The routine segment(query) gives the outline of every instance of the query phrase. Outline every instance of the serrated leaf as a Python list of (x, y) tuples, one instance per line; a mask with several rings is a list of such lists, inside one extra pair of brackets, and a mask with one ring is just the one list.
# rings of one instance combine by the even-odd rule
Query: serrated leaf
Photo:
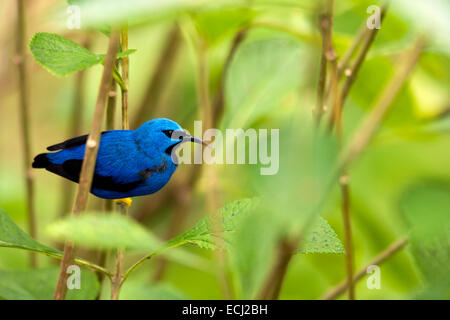
[(311, 228), (307, 233), (299, 251), (299, 253), (344, 253), (345, 250), (342, 244), (335, 231), (331, 227), (326, 220), (321, 217), (319, 217), (316, 223)]
[[(211, 236), (210, 221), (210, 217), (205, 217), (198, 222), (195, 226), (178, 236), (168, 241), (167, 246), (172, 247), (188, 243), (191, 244), (196, 245), (202, 248), (211, 249), (215, 248), (214, 242)], [(237, 201), (231, 202), (220, 209), (218, 214), (222, 215), (223, 228), (225, 232), (233, 232), (238, 216), (244, 214), (255, 207), (257, 200), (253, 199), (243, 199)]]
[[(0, 271), (0, 298), (10, 300), (47, 300), (52, 299), (56, 282), (57, 282), (59, 271), (59, 267), (21, 271)], [(81, 269), (80, 280), (80, 289), (76, 289), (68, 290), (66, 300), (93, 300), (97, 295), (99, 289), (99, 285), (96, 275), (87, 270)]]
[(0, 209), (0, 247), (5, 247), (18, 248), (36, 252), (38, 252), (53, 256), (59, 256), (62, 254), (61, 251), (48, 247), (38, 242), (32, 238), (17, 226), (11, 219), (4, 211)]
[[(57, 76), (66, 76), (104, 62), (105, 56), (104, 54), (94, 54), (82, 46), (71, 40), (56, 34), (40, 32), (35, 34), (31, 40), (29, 46), (35, 60), (50, 72)], [(132, 49), (118, 53), (117, 58), (120, 58), (133, 53), (137, 50)]]
[[(344, 247), (334, 231), (325, 219), (320, 217), (305, 237), (300, 253), (344, 253)], [(213, 238), (211, 237), (210, 220), (210, 216), (200, 220), (195, 226), (178, 236), (170, 240), (166, 246), (178, 246), (187, 243), (199, 246), (200, 248), (211, 249), (215, 249)], [(234, 232), (239, 218), (243, 216), (248, 212), (256, 207), (259, 201), (256, 199), (243, 199), (237, 201), (231, 202), (220, 209), (218, 214), (222, 215), (222, 220), (225, 233)], [(227, 239), (226, 233), (224, 238)]]

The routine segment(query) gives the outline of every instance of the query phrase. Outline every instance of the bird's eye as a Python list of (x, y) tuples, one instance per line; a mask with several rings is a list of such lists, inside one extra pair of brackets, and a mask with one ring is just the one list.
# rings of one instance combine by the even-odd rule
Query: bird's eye
[(162, 131), (168, 138), (172, 138), (173, 130), (162, 130)]

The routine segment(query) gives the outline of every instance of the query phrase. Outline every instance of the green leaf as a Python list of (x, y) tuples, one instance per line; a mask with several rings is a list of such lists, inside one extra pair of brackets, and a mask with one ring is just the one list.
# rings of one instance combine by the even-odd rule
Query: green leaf
[[(0, 297), (9, 300), (47, 300), (52, 299), (59, 272), (59, 268), (55, 267), (54, 268), (19, 271), (0, 271)], [(76, 289), (68, 290), (66, 300), (93, 300), (97, 295), (99, 288), (99, 284), (95, 274), (85, 269), (81, 269), (80, 282), (80, 289)]]
[[(41, 32), (34, 35), (30, 42), (30, 49), (36, 61), (53, 74), (57, 76), (65, 76), (104, 62), (105, 56), (104, 54), (95, 54), (73, 41), (64, 37), (54, 34)], [(118, 53), (117, 58), (121, 58), (135, 52), (137, 50), (131, 49)]]
[[(196, 245), (202, 248), (211, 249), (215, 248), (214, 242), (211, 236), (210, 223), (211, 225), (210, 217), (205, 217), (198, 222), (195, 226), (178, 236), (168, 241), (166, 246), (170, 247), (179, 246), (186, 243)], [(234, 230), (237, 218), (255, 207), (257, 200), (253, 199), (242, 199), (226, 205), (219, 210), (219, 214), (222, 215), (223, 228), (226, 233)]]
[(302, 45), (296, 40), (287, 36), (278, 36), (275, 38), (265, 39), (251, 42), (247, 41), (240, 46), (229, 68), (226, 81), (226, 97), (227, 105), (223, 123), (225, 127), (242, 128), (247, 127), (262, 117), (275, 110), (281, 112), (292, 100), (287, 98), (297, 90), (302, 77)]
[(102, 62), (102, 57), (91, 52), (85, 48), (71, 40), (55, 34), (45, 33), (36, 33), (33, 37), (30, 43), (30, 49), (36, 61), (52, 73), (58, 76), (65, 76), (70, 74), (87, 68)]
[(167, 248), (162, 241), (142, 226), (130, 218), (119, 214), (115, 214), (98, 212), (86, 212), (79, 216), (66, 218), (62, 220), (54, 222), (47, 226), (46, 231), (53, 238), (61, 240), (69, 240), (80, 246), (93, 249), (116, 249), (120, 248), (133, 251), (146, 252), (151, 252), (150, 257), (162, 254), (168, 258), (182, 264), (201, 269), (207, 268), (207, 264), (205, 260), (195, 255), (180, 249), (172, 250), (166, 253), (163, 249)]
[[(344, 253), (344, 247), (334, 231), (324, 218), (319, 217), (317, 221), (308, 232), (299, 251), (301, 253)], [(178, 246), (186, 243), (196, 245), (202, 248), (211, 249), (215, 249), (215, 245), (211, 236), (210, 221), (210, 216), (200, 220), (195, 226), (178, 236), (168, 241), (167, 246), (170, 247)], [(227, 240), (227, 234), (235, 230), (240, 218), (250, 211), (256, 208), (259, 202), (258, 199), (244, 199), (232, 202), (226, 205), (220, 209), (218, 214), (222, 215), (222, 220), (225, 233), (225, 239)]]
[(48, 247), (38, 242), (32, 238), (18, 227), (4, 211), (0, 209), (0, 247), (6, 247), (17, 248), (43, 253), (52, 256), (60, 256), (62, 253), (58, 250)]
[(450, 299), (450, 278), (448, 277), (450, 262), (450, 222), (449, 218), (450, 210), (450, 183), (446, 182), (430, 180), (419, 183), (408, 188), (403, 195), (400, 202), (401, 208), (407, 221), (411, 225), (410, 237), (411, 249), (418, 266), (427, 282), (427, 286), (422, 293), (422, 298), (443, 299)]
[(96, 27), (104, 25), (120, 25), (126, 22), (131, 26), (138, 25), (149, 22), (159, 21), (163, 19), (167, 20), (175, 18), (182, 12), (190, 12), (198, 8), (205, 10), (217, 9), (221, 4), (247, 6), (241, 1), (231, 0), (217, 0), (213, 1), (203, 0), (130, 0), (125, 1), (121, 0), (71, 0), (70, 4), (79, 6), (82, 13), (81, 18), (81, 23), (82, 27)]
[(237, 8), (225, 9), (221, 8), (220, 10), (215, 10), (199, 11), (192, 14), (195, 25), (202, 38), (210, 45), (215, 44), (227, 36), (236, 32), (240, 28), (250, 23), (255, 14), (255, 12), (246, 8)]
[(344, 253), (345, 251), (343, 246), (335, 231), (331, 227), (326, 220), (321, 217), (316, 222), (307, 233), (299, 251), (301, 253)]
[(131, 219), (122, 215), (97, 212), (87, 212), (79, 216), (66, 218), (55, 222), (48, 225), (46, 230), (51, 237), (61, 240), (69, 240), (83, 247), (95, 249), (115, 249), (120, 248), (134, 250), (142, 250), (157, 251), (163, 244), (142, 226)]

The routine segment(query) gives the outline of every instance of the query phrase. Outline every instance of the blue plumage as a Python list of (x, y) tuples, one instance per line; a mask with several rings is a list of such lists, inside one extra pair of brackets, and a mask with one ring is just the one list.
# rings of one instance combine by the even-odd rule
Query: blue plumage
[[(102, 132), (91, 190), (93, 194), (101, 198), (110, 199), (117, 199), (151, 194), (161, 189), (169, 180), (177, 167), (171, 152), (182, 142), (190, 141), (200, 143), (200, 140), (187, 134), (176, 122), (168, 119), (155, 119), (145, 123), (136, 130), (114, 130)], [(57, 152), (41, 154), (35, 157), (32, 168), (42, 168), (78, 183), (87, 139), (87, 135), (65, 141), (47, 148), (50, 151), (61, 150)]]

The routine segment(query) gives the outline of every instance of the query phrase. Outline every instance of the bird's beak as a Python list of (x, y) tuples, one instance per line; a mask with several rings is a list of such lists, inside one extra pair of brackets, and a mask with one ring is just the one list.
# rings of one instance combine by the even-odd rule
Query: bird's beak
[(183, 141), (188, 141), (204, 145), (204, 146), (208, 145), (206, 143), (201, 140), (201, 139), (186, 133), (186, 131), (183, 136)]

